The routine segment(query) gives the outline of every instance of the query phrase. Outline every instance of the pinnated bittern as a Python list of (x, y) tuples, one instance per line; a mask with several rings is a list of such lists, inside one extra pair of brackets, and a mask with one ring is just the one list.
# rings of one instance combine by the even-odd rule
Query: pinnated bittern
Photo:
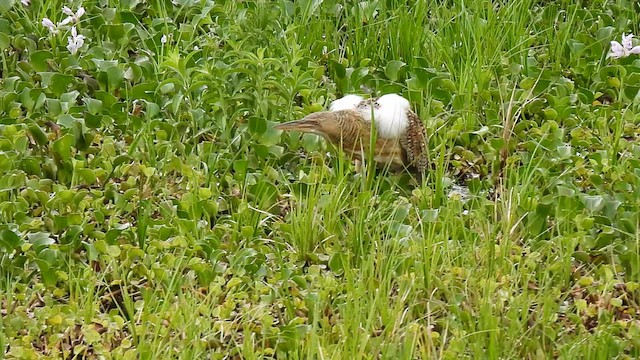
[(369, 122), (373, 119), (376, 125), (378, 136), (383, 138), (394, 139), (398, 139), (402, 147), (405, 152), (409, 163), (415, 166), (420, 173), (426, 171), (428, 165), (427, 146), (427, 139), (426, 130), (422, 121), (411, 109), (408, 100), (397, 94), (387, 94), (378, 98), (362, 100), (358, 105), (357, 109), (362, 115), (365, 121)]
[[(335, 146), (340, 148), (353, 159), (362, 161), (368, 158), (371, 147), (371, 124), (365, 121), (360, 111), (348, 109), (347, 110), (325, 111), (313, 113), (300, 120), (279, 124), (275, 128), (281, 130), (290, 130), (320, 135)], [(412, 166), (407, 160), (406, 152), (398, 139), (383, 138), (378, 136), (373, 144), (373, 159), (380, 168), (388, 167), (391, 171), (398, 171)]]
[(300, 120), (278, 125), (276, 128), (282, 130), (292, 130), (316, 134), (321, 136), (342, 149), (353, 158), (361, 160), (366, 157), (370, 148), (371, 123), (373, 119), (377, 135), (373, 153), (374, 159), (379, 167), (389, 166), (392, 170), (410, 169), (414, 168), (420, 173), (424, 172), (428, 166), (426, 130), (421, 120), (410, 108), (409, 100), (395, 94), (389, 94), (373, 99), (364, 99), (357, 95), (347, 95), (331, 103), (329, 111), (314, 113)]

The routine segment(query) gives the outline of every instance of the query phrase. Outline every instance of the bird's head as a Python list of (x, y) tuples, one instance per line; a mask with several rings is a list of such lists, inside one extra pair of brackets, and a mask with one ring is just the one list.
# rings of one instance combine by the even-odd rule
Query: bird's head
[(341, 124), (336, 112), (328, 111), (319, 112), (313, 113), (300, 120), (293, 121), (277, 125), (275, 129), (287, 131), (297, 131), (305, 133), (310, 133), (323, 136), (331, 136), (340, 131)]

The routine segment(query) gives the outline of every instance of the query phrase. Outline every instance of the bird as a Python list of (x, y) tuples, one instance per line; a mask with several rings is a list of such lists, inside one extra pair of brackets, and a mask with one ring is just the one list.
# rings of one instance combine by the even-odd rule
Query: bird
[[(297, 131), (321, 136), (335, 146), (341, 149), (354, 160), (364, 161), (371, 152), (371, 123), (365, 120), (360, 111), (352, 109), (363, 100), (354, 105), (355, 98), (351, 98), (342, 102), (334, 102), (328, 111), (321, 111), (310, 114), (302, 119), (276, 125), (275, 129), (286, 131)], [(376, 136), (373, 151), (373, 159), (378, 168), (386, 168), (392, 171), (404, 171), (409, 165), (406, 154), (399, 138), (386, 138)]]
[(400, 95), (394, 94), (387, 94), (376, 98), (364, 99), (357, 105), (356, 110), (360, 112), (366, 122), (374, 121), (378, 137), (389, 139), (398, 139), (405, 153), (409, 164), (415, 166), (419, 173), (424, 173), (427, 169), (428, 165), (427, 144), (427, 136), (424, 124), (420, 118), (411, 110), (409, 101)]

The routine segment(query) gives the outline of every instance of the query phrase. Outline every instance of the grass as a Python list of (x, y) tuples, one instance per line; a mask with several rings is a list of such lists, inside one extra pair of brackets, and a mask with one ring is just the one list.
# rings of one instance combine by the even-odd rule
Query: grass
[[(0, 6), (0, 250), (0, 346), (6, 358), (247, 358), (387, 358), (391, 359), (526, 358), (636, 358), (640, 352), (640, 231), (640, 145), (640, 57), (618, 59), (607, 58), (609, 42), (629, 33), (640, 33), (640, 9), (634, 1), (440, 1), (436, 2), (372, 1), (178, 1), (172, 2), (106, 1), (31, 1), (29, 6), (14, 1)], [(345, 157), (314, 136), (278, 133), (272, 126), (325, 108), (330, 101), (347, 93), (374, 94), (403, 93), (428, 127), (431, 171), (417, 187), (407, 175), (389, 175), (366, 166), (359, 172)], [(78, 23), (62, 26), (56, 36), (41, 25), (43, 17), (60, 23), (63, 5), (87, 10)], [(87, 39), (75, 55), (66, 47), (71, 25)], [(449, 195), (452, 183), (469, 187), (469, 201)]]

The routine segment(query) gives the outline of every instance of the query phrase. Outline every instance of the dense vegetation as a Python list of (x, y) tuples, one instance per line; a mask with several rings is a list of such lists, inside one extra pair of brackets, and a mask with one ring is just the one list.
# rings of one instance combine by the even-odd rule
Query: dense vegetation
[[(8, 0), (0, 3), (0, 296), (2, 353), (11, 358), (168, 358), (449, 359), (472, 358), (636, 358), (640, 356), (640, 55), (607, 57), (611, 41), (640, 31), (640, 5), (634, 0), (554, 1), (402, 1), (398, 0), (334, 1), (91, 0), (87, 1)], [(431, 170), (419, 186), (407, 175), (386, 174), (369, 167), (356, 171), (350, 161), (315, 136), (276, 132), (272, 126), (325, 108), (330, 101), (347, 93), (375, 95), (393, 92), (404, 94), (428, 127)], [(450, 191), (453, 185), (469, 187), (470, 199)]]

